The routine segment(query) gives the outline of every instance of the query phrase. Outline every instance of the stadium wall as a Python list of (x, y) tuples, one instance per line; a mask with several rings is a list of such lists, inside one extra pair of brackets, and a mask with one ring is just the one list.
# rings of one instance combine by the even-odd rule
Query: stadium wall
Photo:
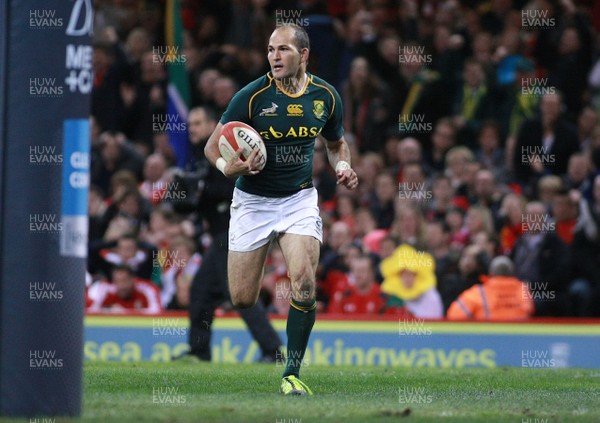
[[(359, 320), (345, 316), (327, 317), (317, 319), (305, 358), (305, 365), (370, 365), (402, 367), (518, 367), (551, 368), (557, 367), (600, 368), (600, 320), (548, 320), (519, 323), (483, 323), (412, 320)], [(140, 316), (89, 315), (85, 320), (85, 337), (84, 360), (91, 361), (169, 361), (171, 356), (187, 350), (188, 319), (180, 314), (165, 314), (158, 316)], [(256, 361), (260, 356), (259, 348), (250, 336), (242, 320), (233, 315), (215, 319), (212, 347), (213, 362), (248, 363)], [(285, 343), (285, 320), (275, 318), (272, 323)]]

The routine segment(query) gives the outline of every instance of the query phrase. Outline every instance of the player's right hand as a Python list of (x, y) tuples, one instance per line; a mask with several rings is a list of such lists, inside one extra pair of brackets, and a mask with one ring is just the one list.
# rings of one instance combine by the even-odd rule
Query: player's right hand
[(258, 150), (253, 150), (246, 160), (242, 160), (243, 149), (239, 148), (235, 153), (235, 154), (229, 161), (225, 167), (225, 175), (228, 177), (235, 177), (245, 175), (255, 175), (259, 173), (258, 167), (260, 160), (258, 156)]
[(351, 169), (339, 170), (336, 172), (337, 182), (338, 185), (344, 185), (347, 189), (351, 190), (356, 189), (359, 183), (357, 175), (354, 170), (350, 168)]

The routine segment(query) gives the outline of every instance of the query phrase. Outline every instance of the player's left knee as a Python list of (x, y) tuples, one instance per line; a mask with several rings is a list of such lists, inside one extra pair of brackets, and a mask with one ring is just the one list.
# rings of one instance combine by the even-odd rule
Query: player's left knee
[(308, 274), (304, 274), (295, 279), (292, 275), (292, 286), (294, 287), (293, 291), (293, 298), (298, 301), (309, 301), (315, 298), (315, 280), (314, 276)]

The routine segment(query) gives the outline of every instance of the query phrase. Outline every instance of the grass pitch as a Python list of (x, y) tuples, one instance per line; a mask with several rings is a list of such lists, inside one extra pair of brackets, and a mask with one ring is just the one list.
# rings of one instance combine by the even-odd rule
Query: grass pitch
[[(70, 421), (93, 422), (194, 422), (241, 422), (294, 423), (333, 422), (506, 422), (523, 423), (600, 422), (600, 371), (576, 369), (460, 369), (357, 367), (328, 367), (310, 366), (302, 370), (302, 378), (316, 393), (311, 397), (283, 397), (278, 392), (282, 367), (264, 364), (154, 363), (87, 363), (84, 369), (84, 413), (81, 419)], [(56, 423), (70, 420), (56, 419)]]

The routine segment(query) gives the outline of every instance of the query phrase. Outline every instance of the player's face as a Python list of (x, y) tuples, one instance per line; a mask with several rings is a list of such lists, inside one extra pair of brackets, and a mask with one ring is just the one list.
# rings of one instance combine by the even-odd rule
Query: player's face
[(300, 52), (293, 42), (293, 29), (289, 28), (281, 28), (274, 31), (270, 38), (268, 48), (268, 59), (273, 76), (277, 79), (296, 77), (300, 70), (301, 65), (306, 62), (308, 55), (308, 49), (302, 49)]

